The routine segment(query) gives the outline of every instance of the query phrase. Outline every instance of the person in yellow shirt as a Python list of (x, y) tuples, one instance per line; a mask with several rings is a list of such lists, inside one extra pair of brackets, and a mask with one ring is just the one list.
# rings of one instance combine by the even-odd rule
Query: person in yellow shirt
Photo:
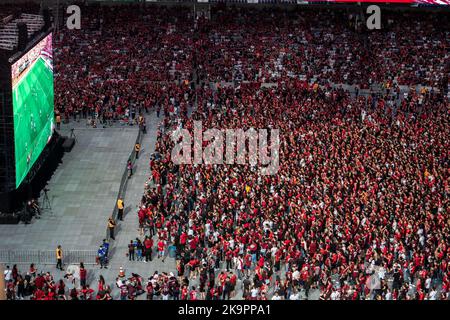
[(118, 214), (118, 219), (121, 221), (123, 221), (124, 203), (124, 202), (122, 198), (120, 198), (117, 200)]
[(427, 93), (427, 88), (423, 87), (421, 89), (421, 94), (423, 94), (423, 95)]
[(113, 218), (111, 216), (108, 221), (108, 227), (110, 234), (110, 238), (114, 240), (115, 240), (114, 233), (114, 231), (116, 224)]
[(140, 149), (141, 147), (139, 143), (136, 143), (135, 145), (136, 159), (140, 158), (139, 157), (139, 155)]
[(58, 111), (56, 114), (56, 120), (57, 130), (60, 130), (61, 118), (60, 114), (59, 113)]
[(63, 270), (62, 265), (63, 252), (61, 246), (62, 245), (58, 245), (57, 249), (56, 250), (56, 257), (57, 261), (56, 268), (62, 270)]

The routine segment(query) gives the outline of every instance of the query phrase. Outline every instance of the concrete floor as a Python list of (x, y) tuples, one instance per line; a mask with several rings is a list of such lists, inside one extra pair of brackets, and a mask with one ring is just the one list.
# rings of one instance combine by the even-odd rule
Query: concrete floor
[[(52, 210), (44, 210), (41, 219), (33, 219), (31, 224), (7, 225), (0, 225), (0, 249), (54, 250), (59, 243), (64, 249), (85, 250), (93, 249), (104, 237), (106, 233), (106, 223), (114, 207), (123, 171), (137, 136), (138, 127), (123, 127), (119, 126), (95, 129), (87, 127), (83, 122), (73, 122), (62, 126), (61, 135), (68, 135), (69, 128), (74, 128), (77, 141), (72, 151), (64, 155), (62, 164), (58, 167), (48, 184), (48, 195)], [(43, 197), (39, 200), (42, 204)]]

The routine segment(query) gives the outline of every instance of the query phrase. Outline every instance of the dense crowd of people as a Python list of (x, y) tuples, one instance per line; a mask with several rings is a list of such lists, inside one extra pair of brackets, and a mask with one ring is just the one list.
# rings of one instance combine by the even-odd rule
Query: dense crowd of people
[(210, 20), (201, 15), (196, 20), (192, 10), (187, 7), (148, 6), (137, 10), (135, 6), (83, 8), (82, 30), (69, 30), (63, 27), (55, 38), (55, 107), (66, 121), (83, 116), (97, 121), (118, 120), (151, 108), (160, 103), (162, 88), (167, 82), (234, 82), (238, 81), (277, 82), (299, 79), (320, 84), (352, 84), (364, 89), (377, 84), (389, 87), (423, 85), (435, 87), (447, 86), (449, 69), (447, 55), (449, 18), (448, 13), (431, 14), (424, 12), (383, 14), (383, 30), (371, 32), (365, 32), (359, 11), (333, 10), (295, 10), (228, 7), (217, 5), (211, 9)]
[(79, 268), (67, 268), (65, 275), (60, 280), (55, 280), (54, 275), (50, 272), (40, 272), (35, 265), (31, 264), (27, 272), (21, 273), (16, 264), (11, 269), (8, 265), (4, 273), (6, 285), (6, 296), (8, 300), (22, 300), (26, 299), (33, 300), (111, 300), (111, 289), (106, 283), (104, 278), (100, 274), (96, 291), (87, 283), (88, 272), (83, 263), (80, 263)]
[[(224, 283), (218, 282), (217, 274), (208, 270), (235, 270), (239, 280), (251, 279), (250, 289), (243, 292), (243, 298), (255, 299), (270, 295), (287, 299), (301, 291), (319, 290), (321, 299), (447, 299), (449, 282), (448, 249), (448, 191), (448, 135), (449, 126), (448, 99), (432, 91), (413, 92), (405, 99), (395, 100), (396, 92), (353, 99), (343, 90), (314, 88), (299, 80), (277, 88), (261, 88), (259, 84), (243, 86), (238, 90), (223, 88), (213, 91), (206, 90), (198, 96), (198, 106), (192, 117), (187, 117), (186, 112), (168, 113), (156, 147), (160, 159), (151, 161), (151, 178), (141, 205), (138, 222), (156, 229), (156, 241), (177, 247), (178, 276), (198, 274), (200, 278), (200, 292), (222, 289)], [(182, 127), (193, 130), (193, 119), (202, 121), (204, 128), (277, 128), (281, 129), (280, 171), (274, 176), (260, 176), (257, 170), (247, 165), (174, 165), (169, 156), (174, 144), (170, 135), (182, 122)]]
[(315, 80), (321, 84), (338, 83), (353, 84), (365, 88), (377, 83), (394, 82), (400, 85), (413, 85), (420, 84), (439, 87), (449, 70), (445, 51), (448, 44), (448, 14), (404, 13), (383, 13), (383, 31), (367, 32), (360, 15), (356, 12), (317, 10), (297, 10), (288, 11), (281, 9), (240, 8), (227, 9), (219, 7), (212, 12), (213, 19), (200, 19), (198, 24), (199, 34), (196, 46), (201, 77), (209, 81), (232, 81), (241, 80), (267, 82), (276, 82), (281, 79), (300, 77), (309, 82)]
[(129, 119), (131, 115), (140, 113), (153, 107), (158, 100), (158, 92), (162, 82), (191, 80), (192, 70), (190, 63), (192, 56), (192, 31), (188, 23), (190, 16), (189, 10), (185, 8), (170, 9), (163, 7), (152, 7), (140, 10), (138, 15), (135, 7), (113, 7), (99, 8), (83, 8), (82, 23), (84, 27), (80, 30), (72, 30), (62, 29), (55, 40), (55, 104), (57, 111), (64, 116), (65, 121), (82, 117), (102, 122), (116, 120)]

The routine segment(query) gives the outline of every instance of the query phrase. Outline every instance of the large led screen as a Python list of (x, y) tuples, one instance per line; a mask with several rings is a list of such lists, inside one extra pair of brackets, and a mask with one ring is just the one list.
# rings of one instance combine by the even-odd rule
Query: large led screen
[(54, 96), (53, 73), (52, 34), (47, 36), (12, 65), (12, 89), (14, 124), (16, 187), (19, 187), (51, 138), (54, 128)]

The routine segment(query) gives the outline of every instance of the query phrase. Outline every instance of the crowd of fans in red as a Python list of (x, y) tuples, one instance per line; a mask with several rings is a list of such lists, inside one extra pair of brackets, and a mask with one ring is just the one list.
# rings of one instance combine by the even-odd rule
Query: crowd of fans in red
[[(288, 19), (289, 13), (230, 10), (220, 13), (213, 20), (198, 19), (199, 34), (195, 48), (199, 55), (198, 78), (210, 81), (247, 80), (251, 83), (240, 83), (238, 90), (219, 86), (205, 86), (194, 92), (188, 87), (179, 86), (168, 89), (164, 103), (165, 119), (157, 144), (157, 157), (151, 161), (152, 174), (138, 215), (140, 225), (156, 228), (157, 250), (162, 251), (170, 245), (176, 245), (178, 275), (198, 280), (199, 286), (192, 289), (205, 298), (228, 298), (238, 282), (242, 287), (244, 299), (297, 299), (318, 296), (322, 299), (384, 299), (388, 300), (425, 299), (449, 299), (448, 236), (449, 155), (448, 150), (449, 119), (448, 100), (443, 93), (448, 77), (445, 49), (449, 45), (445, 32), (430, 25), (444, 16), (421, 17), (406, 14), (403, 20), (391, 15), (387, 32), (369, 34), (366, 40), (341, 22), (343, 17), (330, 13), (332, 18), (318, 21), (302, 12), (304, 19)], [(174, 144), (170, 133), (181, 125), (193, 131), (192, 119), (201, 120), (204, 128), (232, 129), (277, 128), (281, 130), (280, 170), (275, 176), (261, 176), (250, 166), (173, 165), (170, 158)], [(383, 84), (381, 93), (355, 97), (341, 89), (333, 89), (329, 83), (357, 83), (363, 88), (375, 83)], [(195, 95), (198, 105), (192, 117), (187, 117), (186, 100)], [(400, 94), (399, 85), (414, 86), (410, 93)], [(261, 82), (277, 82), (276, 88), (261, 88)], [(442, 89), (415, 90), (418, 83)], [(322, 87), (310, 83), (315, 78)], [(299, 23), (299, 31), (291, 27)]]
[(191, 80), (192, 74), (192, 25), (188, 24), (190, 13), (187, 8), (170, 9), (163, 7), (151, 7), (147, 9), (132, 7), (114, 7), (96, 8), (83, 8), (82, 23), (82, 30), (70, 30), (63, 28), (56, 38), (55, 51), (55, 104), (57, 110), (67, 122), (71, 118), (77, 119), (81, 117), (95, 119), (99, 122), (129, 118), (132, 113), (138, 113), (154, 106), (157, 101), (159, 82)]
[(97, 282), (96, 291), (91, 287), (87, 281), (88, 277), (88, 272), (83, 263), (80, 263), (78, 270), (74, 271), (67, 270), (65, 275), (60, 279), (56, 281), (52, 272), (40, 272), (35, 265), (31, 264), (27, 272), (23, 273), (18, 269), (17, 264), (11, 268), (7, 266), (4, 274), (6, 285), (6, 296), (8, 300), (22, 300), (26, 299), (35, 300), (112, 300), (111, 293), (111, 288), (107, 285), (103, 276), (100, 276)]
[(63, 27), (55, 40), (55, 101), (57, 110), (67, 119), (80, 116), (95, 118), (99, 121), (125, 118), (131, 113), (130, 109), (149, 109), (158, 102), (159, 82), (174, 81), (237, 81), (280, 82), (298, 78), (323, 85), (334, 83), (353, 84), (365, 89), (375, 84), (400, 85), (423, 85), (440, 87), (448, 81), (449, 66), (447, 61), (449, 13), (430, 14), (422, 12), (406, 13), (383, 13), (383, 31), (365, 32), (359, 11), (331, 10), (298, 10), (242, 8), (230, 8), (218, 5), (211, 10), (211, 19), (202, 18), (194, 19), (193, 11), (187, 7), (168, 8), (163, 6), (131, 7), (83, 7), (82, 30), (69, 30)]
[(438, 87), (449, 70), (446, 53), (448, 46), (448, 37), (447, 32), (450, 17), (446, 14), (402, 13), (383, 13), (383, 31), (367, 32), (359, 14), (354, 12), (317, 10), (288, 11), (280, 9), (247, 9), (219, 10), (213, 19), (200, 19), (198, 23), (198, 40), (195, 48), (199, 52), (200, 76), (211, 81), (233, 81), (237, 79), (250, 81), (273, 82), (286, 78), (303, 78), (308, 81), (315, 80), (321, 84), (336, 83), (356, 84), (365, 89), (376, 83), (396, 82), (400, 85), (411, 85), (420, 84)]
[[(320, 299), (447, 299), (449, 290), (448, 242), (449, 178), (448, 166), (449, 128), (448, 100), (433, 92), (413, 93), (406, 99), (391, 106), (387, 103), (389, 94), (351, 99), (344, 90), (314, 89), (301, 82), (291, 82), (285, 86), (269, 89), (260, 89), (259, 84), (243, 86), (238, 90), (221, 88), (212, 92), (204, 91), (200, 95), (198, 108), (192, 118), (185, 117), (183, 112), (166, 118), (164, 133), (158, 137), (157, 151), (161, 158), (151, 162), (152, 180), (156, 188), (148, 188), (139, 214), (141, 224), (149, 217), (152, 225), (156, 225), (158, 241), (177, 245), (179, 275), (200, 274), (200, 291), (223, 290), (225, 282), (217, 282), (216, 275), (207, 271), (225, 267), (236, 272), (239, 279), (245, 280), (248, 274), (252, 281), (242, 297), (249, 299), (263, 298), (269, 294), (276, 297), (297, 298), (300, 291), (320, 290)], [(174, 144), (170, 132), (182, 121), (183, 127), (193, 130), (192, 119), (202, 120), (204, 128), (277, 128), (281, 129), (280, 171), (274, 176), (263, 176), (249, 166), (172, 165), (170, 154)]]

